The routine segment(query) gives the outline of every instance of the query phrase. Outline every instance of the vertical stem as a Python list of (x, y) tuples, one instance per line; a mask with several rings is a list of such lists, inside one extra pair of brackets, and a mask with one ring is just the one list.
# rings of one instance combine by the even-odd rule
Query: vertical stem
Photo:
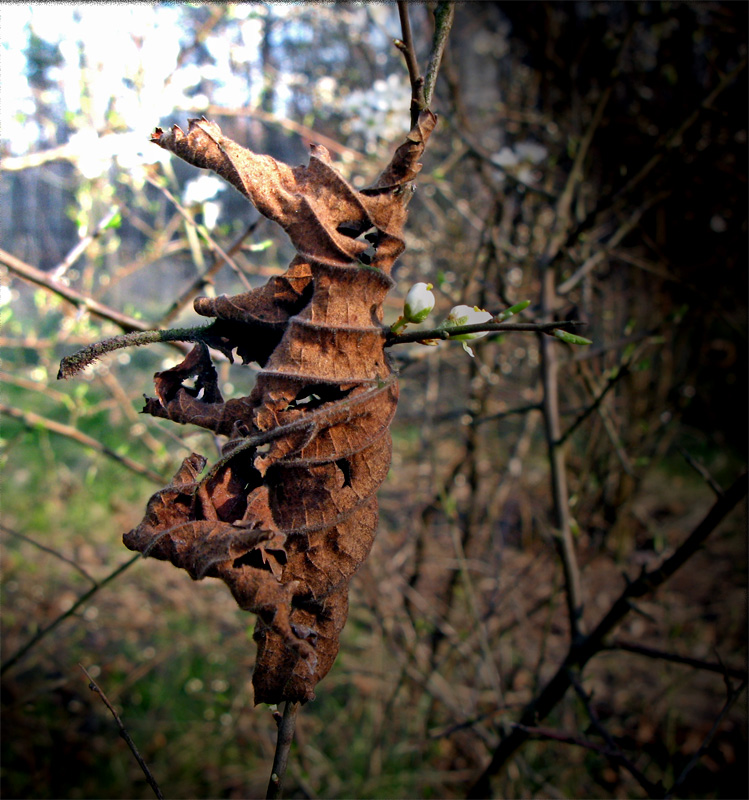
[[(575, 644), (581, 635), (580, 625), (582, 609), (580, 578), (571, 528), (564, 445), (561, 441), (561, 428), (559, 406), (558, 365), (556, 343), (549, 337), (540, 334), (539, 343), (541, 354), (541, 372), (543, 388), (543, 411), (550, 466), (550, 474), (556, 532), (564, 574), (571, 640)], [(541, 280), (541, 304), (545, 321), (551, 321), (555, 287), (555, 271), (553, 266), (543, 262)]]
[(412, 90), (411, 105), (411, 128), (417, 124), (420, 112), (425, 107), (423, 91), (424, 82), (420, 72), (415, 52), (408, 10), (408, 3), (403, 0), (399, 0), (397, 4), (401, 26), (402, 36), (402, 46), (398, 48), (403, 52), (408, 70)]
[(455, 6), (453, 2), (444, 1), (439, 3), (435, 11), (435, 29), (432, 50), (427, 68), (424, 87), (424, 103), (427, 108), (431, 105), (432, 97), (444, 49), (447, 43), (454, 16)]
[(273, 765), (266, 796), (267, 800), (271, 800), (282, 797), (282, 786), (287, 766), (290, 749), (293, 740), (297, 713), (300, 706), (299, 702), (286, 701), (283, 716), (278, 725), (278, 730), (276, 748)]

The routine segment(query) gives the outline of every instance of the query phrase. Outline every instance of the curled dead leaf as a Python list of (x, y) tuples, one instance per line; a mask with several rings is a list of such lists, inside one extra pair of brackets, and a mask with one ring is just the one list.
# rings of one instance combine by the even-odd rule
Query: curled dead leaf
[(155, 375), (156, 397), (147, 399), (145, 412), (185, 424), (195, 424), (229, 437), (221, 458), (200, 478), (206, 460), (195, 454), (184, 461), (171, 485), (152, 496), (141, 524), (124, 536), (125, 546), (184, 568), (194, 579), (215, 576), (226, 582), (240, 606), (258, 615), (256, 630), (258, 653), (253, 679), (256, 702), (307, 701), (336, 658), (348, 607), (348, 582), (371, 550), (378, 519), (376, 491), (388, 473), (391, 455), (389, 428), (397, 404), (398, 386), (385, 354), (381, 304), (392, 285), (391, 267), (404, 248), (403, 229), (414, 176), (437, 117), (427, 110), (372, 187), (358, 192), (335, 170), (324, 147), (313, 147), (309, 165), (293, 168), (237, 145), (205, 118), (190, 121), (187, 133), (175, 126), (168, 132), (157, 129), (151, 140), (197, 167), (210, 169), (225, 178), (266, 216), (283, 226), (298, 252), (286, 272), (262, 287), (233, 297), (197, 298), (195, 311), (214, 320), (204, 338), (208, 345), (262, 367), (250, 394), (224, 402), (207, 346), (199, 343), (178, 366)]

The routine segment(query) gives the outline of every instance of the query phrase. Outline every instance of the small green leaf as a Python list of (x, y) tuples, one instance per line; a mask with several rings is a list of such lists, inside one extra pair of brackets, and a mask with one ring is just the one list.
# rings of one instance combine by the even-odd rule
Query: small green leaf
[(524, 310), (531, 304), (531, 300), (526, 300), (514, 305), (498, 314), (495, 318), (497, 322), (502, 322), (508, 319), (512, 316)]
[(118, 210), (104, 228), (104, 230), (115, 229), (119, 228), (122, 223), (122, 218), (121, 214)]
[(585, 338), (559, 329), (555, 329), (552, 334), (557, 338), (570, 344), (581, 345), (589, 345), (593, 343), (591, 340)]
[(273, 245), (273, 239), (267, 239), (260, 242), (254, 243), (247, 248), (250, 252), (260, 252), (265, 250), (269, 248)]

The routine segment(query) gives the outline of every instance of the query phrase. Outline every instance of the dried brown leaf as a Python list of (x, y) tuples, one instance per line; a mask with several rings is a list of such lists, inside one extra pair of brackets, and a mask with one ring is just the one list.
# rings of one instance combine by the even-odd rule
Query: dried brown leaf
[(124, 536), (126, 546), (184, 568), (195, 579), (214, 575), (227, 583), (240, 606), (257, 614), (258, 655), (253, 679), (256, 702), (306, 701), (314, 697), (314, 687), (334, 663), (347, 613), (348, 582), (370, 551), (377, 526), (377, 489), (388, 473), (391, 454), (389, 428), (397, 402), (397, 384), (385, 354), (381, 304), (392, 285), (390, 270), (405, 246), (402, 231), (419, 160), (437, 118), (425, 111), (374, 186), (362, 191), (354, 190), (332, 166), (326, 149), (313, 146), (309, 165), (293, 168), (237, 145), (206, 119), (190, 121), (187, 134), (176, 126), (166, 133), (157, 128), (152, 140), (197, 167), (211, 169), (229, 181), (265, 215), (284, 227), (298, 252), (286, 273), (260, 288), (234, 297), (197, 298), (197, 313), (214, 318), (206, 343), (262, 367), (249, 395), (224, 402), (207, 348), (198, 344), (182, 363), (155, 376), (156, 397), (146, 400), (146, 412), (182, 423), (195, 424), (230, 437), (220, 460), (200, 479), (206, 460), (194, 454), (184, 461), (172, 484), (152, 497), (141, 525)]

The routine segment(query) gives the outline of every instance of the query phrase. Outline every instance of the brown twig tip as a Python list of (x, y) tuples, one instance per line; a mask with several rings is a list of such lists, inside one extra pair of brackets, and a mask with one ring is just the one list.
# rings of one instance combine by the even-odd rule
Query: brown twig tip
[(89, 681), (89, 689), (99, 695), (105, 705), (112, 715), (119, 730), (121, 736), (127, 744), (140, 767), (143, 772), (146, 779), (159, 800), (163, 800), (163, 795), (158, 785), (120, 718), (117, 712), (105, 694), (82, 664), (78, 664)]

